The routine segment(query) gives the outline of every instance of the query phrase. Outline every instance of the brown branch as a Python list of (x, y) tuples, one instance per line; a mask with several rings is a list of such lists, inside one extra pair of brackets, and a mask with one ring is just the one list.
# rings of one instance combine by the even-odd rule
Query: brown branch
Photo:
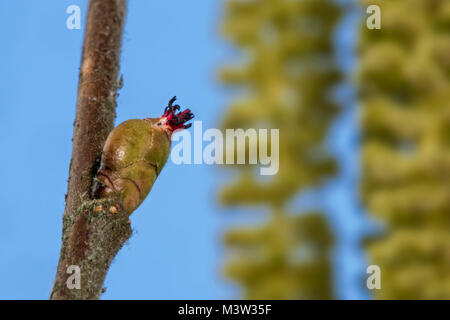
[[(127, 221), (128, 220), (119, 203), (115, 203), (110, 200), (90, 200), (92, 180), (105, 140), (114, 126), (116, 98), (122, 35), (126, 9), (126, 0), (90, 0), (88, 11), (79, 78), (76, 117), (74, 124), (73, 147), (69, 173), (68, 190), (64, 215), (61, 253), (55, 282), (50, 299), (98, 299), (101, 293), (103, 282), (112, 259), (131, 235), (131, 229)], [(71, 265), (78, 265), (81, 269), (81, 289), (68, 289), (66, 283), (68, 276), (67, 267)]]

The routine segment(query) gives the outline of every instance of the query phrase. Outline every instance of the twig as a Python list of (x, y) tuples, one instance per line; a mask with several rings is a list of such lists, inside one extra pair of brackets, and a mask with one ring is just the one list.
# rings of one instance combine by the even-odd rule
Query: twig
[[(114, 125), (121, 42), (126, 9), (126, 0), (91, 0), (89, 4), (79, 78), (76, 118), (74, 124), (73, 147), (69, 173), (68, 190), (64, 215), (61, 253), (55, 282), (50, 299), (98, 299), (102, 291), (103, 282), (111, 262), (118, 251), (131, 235), (131, 230), (120, 204), (109, 200), (90, 200), (90, 192), (93, 176), (105, 141)], [(81, 270), (81, 289), (69, 289), (66, 285), (68, 275), (67, 268), (71, 265), (77, 265)]]

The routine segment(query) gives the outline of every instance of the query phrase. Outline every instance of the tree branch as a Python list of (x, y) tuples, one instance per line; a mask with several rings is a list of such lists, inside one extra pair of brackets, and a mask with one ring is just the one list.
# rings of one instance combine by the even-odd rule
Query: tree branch
[[(101, 293), (103, 282), (112, 259), (132, 234), (127, 215), (123, 212), (121, 204), (110, 200), (90, 200), (90, 193), (93, 177), (104, 144), (108, 135), (114, 127), (116, 100), (122, 34), (126, 9), (126, 0), (91, 0), (89, 4), (79, 78), (76, 116), (74, 127), (72, 157), (69, 171), (68, 192), (66, 196), (66, 207), (64, 211), (62, 245), (55, 283), (50, 298), (55, 299), (98, 299)], [(78, 265), (81, 269), (81, 289), (68, 289), (66, 283), (68, 276), (67, 267), (71, 265)]]

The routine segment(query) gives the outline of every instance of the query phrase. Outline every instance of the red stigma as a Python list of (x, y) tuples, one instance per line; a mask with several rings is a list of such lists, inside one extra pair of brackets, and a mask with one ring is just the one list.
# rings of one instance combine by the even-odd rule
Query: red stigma
[(169, 126), (171, 131), (174, 131), (178, 129), (186, 129), (191, 127), (192, 123), (184, 124), (188, 121), (194, 118), (193, 113), (188, 109), (176, 113), (177, 110), (181, 110), (179, 105), (173, 105), (176, 99), (175, 95), (169, 102), (168, 106), (165, 108), (164, 113), (161, 118), (166, 118), (166, 124)]

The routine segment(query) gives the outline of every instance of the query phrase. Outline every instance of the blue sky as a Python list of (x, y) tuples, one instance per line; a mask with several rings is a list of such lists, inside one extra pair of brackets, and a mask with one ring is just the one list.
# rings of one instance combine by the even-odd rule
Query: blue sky
[[(53, 282), (59, 253), (62, 217), (68, 174), (83, 30), (66, 29), (66, 8), (73, 3), (81, 7), (83, 27), (87, 0), (51, 1), (0, 0), (0, 33), (4, 46), (0, 63), (2, 93), (0, 97), (0, 144), (2, 152), (0, 159), (0, 202), (3, 206), (0, 230), (0, 299), (47, 299)], [(220, 271), (224, 256), (220, 235), (231, 225), (252, 220), (257, 213), (253, 211), (224, 210), (215, 202), (217, 191), (226, 174), (214, 167), (203, 165), (176, 166), (169, 161), (148, 198), (131, 217), (135, 233), (127, 246), (120, 251), (107, 275), (105, 299), (223, 299), (239, 297), (239, 290), (223, 278)], [(121, 61), (121, 72), (124, 76), (124, 86), (119, 95), (116, 124), (131, 118), (159, 116), (168, 99), (177, 94), (180, 104), (191, 108), (203, 123), (203, 128), (216, 127), (230, 97), (216, 80), (216, 69), (231, 57), (232, 51), (218, 33), (220, 19), (221, 1), (200, 0), (193, 2), (181, 0), (159, 1), (131, 1), (129, 5)], [(356, 113), (352, 91), (344, 86), (340, 93), (346, 108), (331, 131), (329, 145), (342, 164), (342, 175), (308, 197), (313, 204), (322, 203), (341, 241), (336, 252), (336, 274), (339, 297), (344, 298), (366, 298), (365, 294), (358, 284), (364, 270), (363, 258), (357, 247), (360, 234), (367, 224), (358, 205), (356, 190), (357, 178), (357, 140)], [(352, 12), (337, 35), (340, 62), (349, 71), (352, 66), (352, 47), (357, 25), (357, 12)], [(176, 200), (167, 199), (167, 194), (173, 194)]]

